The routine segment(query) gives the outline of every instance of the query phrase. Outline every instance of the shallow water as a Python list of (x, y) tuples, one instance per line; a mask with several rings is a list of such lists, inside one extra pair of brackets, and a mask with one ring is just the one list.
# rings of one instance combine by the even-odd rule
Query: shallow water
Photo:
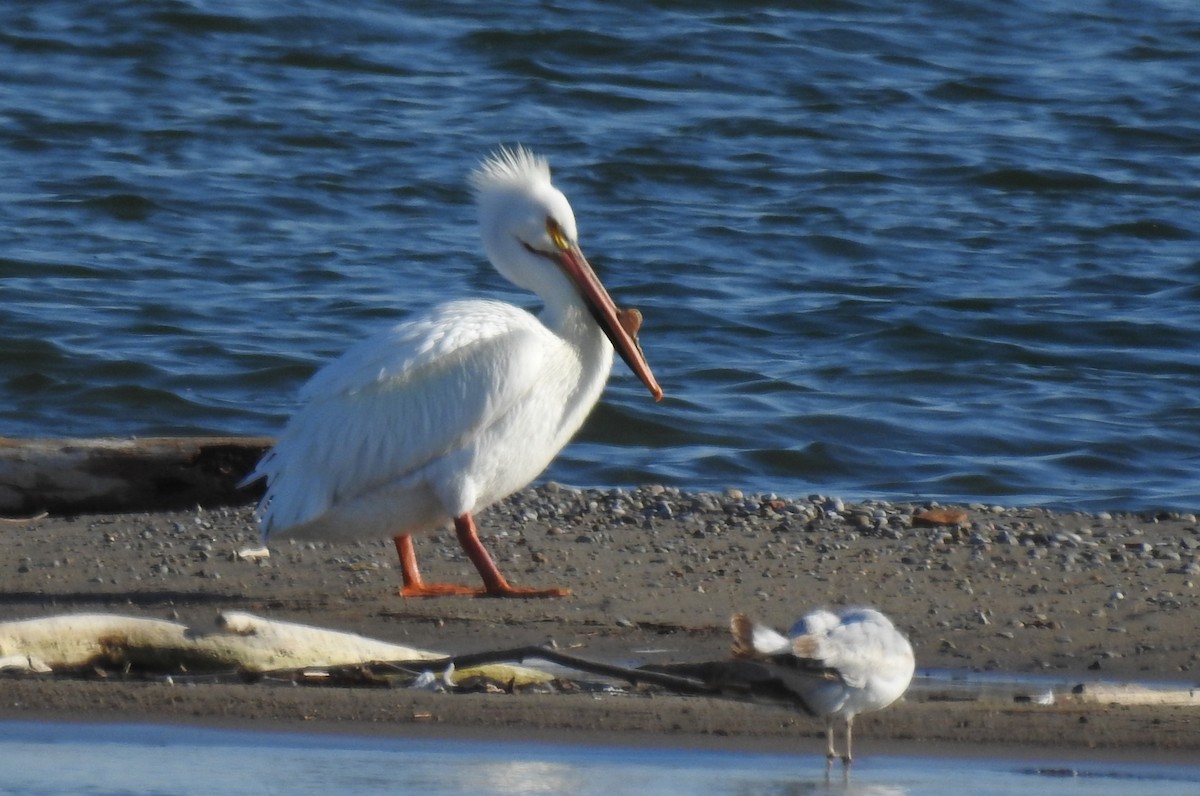
[(1193, 3), (824, 2), (801, 8), (747, 3), (350, 3), (190, 0), (13, 0), (0, 40), (0, 435), (33, 436), (276, 432), (295, 406), (297, 388), (314, 369), (374, 329), (451, 296), (489, 294), (529, 303), (482, 264), (464, 174), (497, 142), (526, 142), (547, 154), (580, 219), (583, 245), (621, 302), (645, 311), (644, 347), (669, 396), (656, 406), (622, 366), (594, 419), (546, 476), (578, 485), (666, 484), (856, 498), (942, 498), (1103, 508), (1200, 507), (1200, 310), (1200, 102), (1200, 17)]
[(336, 793), (491, 794), (597, 794), (663, 796), (678, 794), (856, 794), (862, 796), (955, 796), (965, 791), (982, 796), (1024, 793), (1102, 796), (1135, 792), (1152, 796), (1191, 792), (1200, 782), (1200, 766), (1118, 763), (1035, 762), (872, 756), (860, 758), (848, 783), (837, 773), (826, 782), (823, 758), (815, 756), (458, 740), (388, 739), (203, 729), (165, 725), (104, 725), (0, 721), (0, 793), (27, 796), (66, 794), (186, 796), (209, 793), (299, 796)]

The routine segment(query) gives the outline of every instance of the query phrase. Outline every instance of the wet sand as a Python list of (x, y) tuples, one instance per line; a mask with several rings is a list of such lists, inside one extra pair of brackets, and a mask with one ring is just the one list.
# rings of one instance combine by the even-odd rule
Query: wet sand
[[(944, 507), (967, 512), (961, 525), (923, 525), (920, 504), (843, 505), (835, 499), (681, 493), (670, 489), (583, 491), (549, 485), (521, 493), (480, 516), (481, 534), (508, 578), (521, 586), (569, 586), (573, 596), (559, 600), (401, 599), (391, 540), (346, 543), (273, 542), (269, 560), (238, 560), (234, 553), (257, 542), (250, 508), (46, 518), (0, 525), (0, 620), (99, 611), (210, 625), (217, 611), (230, 609), (339, 629), (451, 654), (547, 643), (580, 657), (629, 664), (717, 660), (728, 654), (727, 616), (737, 609), (784, 628), (808, 607), (870, 604), (886, 611), (914, 642), (919, 668), (1034, 674), (1065, 683), (1095, 680), (1200, 682), (1198, 628), (1200, 527), (1192, 514), (1090, 514), (981, 506)], [(820, 752), (820, 724), (782, 708), (641, 691), (631, 694), (434, 694), (396, 689), (356, 689), (124, 678), (69, 679), (22, 676), (0, 678), (0, 719), (180, 721), (372, 734), (432, 733), (644, 744), (652, 743)], [(1050, 706), (1000, 699), (956, 701), (925, 685), (896, 706), (856, 721), (857, 753), (894, 749), (943, 754), (976, 750), (1188, 760), (1200, 748), (1200, 708), (1193, 706), (1079, 704), (1063, 697)], [(474, 583), (474, 573), (447, 531), (417, 538), (418, 554), (427, 579)]]

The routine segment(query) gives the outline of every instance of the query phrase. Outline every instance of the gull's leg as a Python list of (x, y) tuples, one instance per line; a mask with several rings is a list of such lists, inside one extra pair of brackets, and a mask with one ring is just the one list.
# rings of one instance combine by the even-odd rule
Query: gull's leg
[(834, 720), (832, 716), (827, 716), (825, 722), (825, 730), (827, 745), (826, 754), (827, 764), (826, 769), (827, 777), (832, 767), (833, 762), (836, 757), (834, 733)]

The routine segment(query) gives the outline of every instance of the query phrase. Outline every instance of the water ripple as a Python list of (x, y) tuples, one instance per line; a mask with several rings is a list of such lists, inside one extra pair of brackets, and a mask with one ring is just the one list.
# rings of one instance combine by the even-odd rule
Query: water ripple
[(434, 4), (244, 4), (219, 8), (200, 0), (43, 2), (17, 2), (1, 34), (0, 119), (0, 388), (7, 435), (274, 433), (294, 408), (297, 386), (322, 363), (374, 329), (452, 296), (490, 294), (527, 305), (531, 300), (482, 266), (464, 174), (496, 142), (524, 142), (546, 151), (579, 216), (584, 246), (621, 302), (645, 312), (644, 346), (668, 393), (657, 406), (619, 364), (605, 403), (547, 476), (592, 486), (658, 480), (695, 488), (1023, 502), (1106, 508), (1197, 505), (1200, 262), (1194, 209), (1200, 199), (1199, 21), (1183, 6), (1155, 2), (1138, 8), (924, 3), (898, 8), (840, 0), (799, 9), (730, 3)]

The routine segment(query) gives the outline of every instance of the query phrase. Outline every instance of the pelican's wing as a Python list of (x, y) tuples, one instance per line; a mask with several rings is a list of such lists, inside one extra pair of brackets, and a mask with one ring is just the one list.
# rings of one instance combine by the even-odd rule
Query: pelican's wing
[(266, 534), (319, 517), (335, 502), (402, 478), (461, 446), (534, 388), (549, 332), (527, 312), (497, 301), (471, 301), (447, 303), (421, 319), (401, 323), (360, 343), (313, 376), (300, 395), (307, 404), (292, 418), (272, 450), (250, 478), (267, 477), (269, 488), (260, 507)]

